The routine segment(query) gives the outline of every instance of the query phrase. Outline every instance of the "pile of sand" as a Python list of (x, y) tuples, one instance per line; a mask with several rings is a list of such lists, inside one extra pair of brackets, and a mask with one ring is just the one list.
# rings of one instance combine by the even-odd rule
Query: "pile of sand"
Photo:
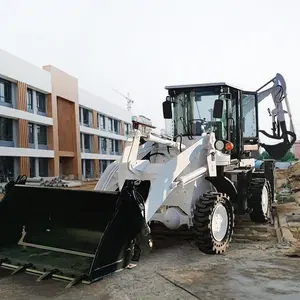
[(277, 186), (279, 187), (285, 184), (288, 184), (292, 191), (295, 192), (299, 192), (300, 190), (300, 161), (291, 166), (287, 169), (282, 170), (284, 169), (277, 170), (276, 174), (277, 178)]

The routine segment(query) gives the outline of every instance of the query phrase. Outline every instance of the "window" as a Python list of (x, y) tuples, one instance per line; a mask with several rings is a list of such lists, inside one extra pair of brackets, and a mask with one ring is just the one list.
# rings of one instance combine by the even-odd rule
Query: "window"
[(30, 144), (34, 144), (34, 125), (32, 123), (28, 123), (28, 140), (29, 138), (28, 143)]
[(120, 134), (120, 121), (116, 120), (114, 120), (114, 131), (116, 134)]
[(245, 94), (243, 93), (242, 97), (242, 101), (243, 121), (243, 134), (244, 138), (250, 138), (257, 137), (258, 135), (257, 129), (256, 108), (256, 102), (255, 95), (253, 94)]
[(27, 89), (27, 109), (28, 111), (32, 111), (33, 109), (33, 93), (32, 89)]
[(80, 106), (79, 111), (79, 119), (81, 125), (82, 123), (82, 109)]
[(176, 135), (180, 134), (184, 135), (188, 135), (192, 134), (201, 136), (205, 132), (207, 133), (212, 131), (215, 132), (217, 139), (226, 138), (226, 131), (225, 129), (226, 115), (224, 110), (223, 118), (219, 119), (214, 119), (212, 113), (215, 99), (219, 98), (217, 92), (213, 91), (186, 91), (176, 95), (173, 108), (174, 114), (174, 134)]
[(91, 126), (92, 122), (92, 112), (84, 108), (82, 108), (83, 114), (83, 125), (87, 126)]
[(38, 143), (40, 145), (47, 145), (47, 126), (39, 125), (37, 125), (37, 129)]
[(41, 158), (37, 159), (39, 160), (39, 176), (44, 177), (48, 177), (48, 158)]
[(114, 140), (110, 139), (108, 139), (109, 154), (113, 154), (114, 150)]
[(108, 118), (108, 129), (109, 131), (113, 131), (113, 120), (110, 118)]
[(4, 104), (8, 104), (11, 105), (12, 103), (11, 87), (11, 83), (10, 82), (3, 79), (0, 79), (0, 103)]
[(103, 173), (107, 167), (108, 165), (108, 161), (106, 160), (100, 160), (100, 172)]
[(84, 134), (84, 147), (85, 151), (90, 152), (91, 152), (91, 144), (90, 140), (91, 142), (90, 137), (91, 139), (90, 135), (86, 134)]
[(46, 98), (45, 94), (39, 93), (41, 92), (36, 92), (37, 105), (38, 113), (45, 114), (46, 114)]
[(92, 165), (91, 160), (87, 159), (85, 161), (85, 177), (87, 178), (91, 178), (92, 176)]
[(125, 135), (128, 136), (129, 134), (130, 129), (130, 125), (126, 123), (125, 124)]
[(120, 154), (120, 149), (121, 151), (120, 147), (121, 149), (120, 145), (120, 141), (119, 140), (115, 140), (115, 153), (116, 155)]
[(101, 129), (105, 130), (106, 128), (105, 120), (105, 116), (101, 115), (100, 116), (100, 129)]
[(100, 153), (105, 154), (106, 154), (107, 150), (107, 139), (103, 137), (101, 137), (100, 140)]
[(35, 171), (36, 167), (35, 169), (35, 158), (30, 157), (32, 158), (29, 159), (30, 163), (30, 175), (31, 179), (33, 176), (34, 178), (36, 173)]
[(8, 179), (13, 179), (14, 175), (14, 158), (12, 157), (6, 157), (2, 156), (1, 158), (0, 156), (0, 182), (6, 182), (8, 177)]
[(83, 124), (87, 126), (89, 125), (89, 117), (88, 110), (84, 109), (82, 109), (83, 113)]
[(3, 141), (13, 141), (13, 120), (11, 119), (0, 117), (0, 140)]

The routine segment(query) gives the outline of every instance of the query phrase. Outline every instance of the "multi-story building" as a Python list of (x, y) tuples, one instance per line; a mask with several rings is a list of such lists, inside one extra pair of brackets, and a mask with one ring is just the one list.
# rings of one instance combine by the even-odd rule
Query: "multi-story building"
[(31, 177), (41, 176), (46, 177), (64, 175), (71, 176), (75, 178), (90, 177), (98, 177), (110, 162), (120, 157), (126, 138), (130, 129), (132, 116), (130, 112), (101, 98), (79, 88), (77, 79), (53, 66), (49, 65), (40, 68), (18, 58), (4, 51), (0, 51), (0, 181), (15, 177), (19, 174), (24, 174)]
[(94, 177), (94, 173), (102, 173), (110, 162), (121, 156), (124, 146), (124, 144), (130, 131), (132, 115), (128, 111), (101, 98), (93, 95), (86, 91), (79, 88), (79, 111), (81, 142), (82, 173), (84, 177)]

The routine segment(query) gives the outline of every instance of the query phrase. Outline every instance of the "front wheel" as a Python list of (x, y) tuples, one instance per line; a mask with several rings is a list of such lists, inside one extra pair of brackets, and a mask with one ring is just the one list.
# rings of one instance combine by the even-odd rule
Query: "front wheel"
[(228, 196), (224, 194), (216, 192), (208, 192), (201, 196), (196, 202), (196, 206), (194, 210), (193, 226), (196, 244), (199, 250), (207, 254), (219, 254), (225, 252), (229, 246), (232, 237), (234, 224), (234, 209)]

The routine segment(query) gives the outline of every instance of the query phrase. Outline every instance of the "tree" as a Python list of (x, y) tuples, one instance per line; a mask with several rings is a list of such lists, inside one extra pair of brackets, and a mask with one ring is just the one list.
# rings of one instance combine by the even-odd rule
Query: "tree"
[(259, 155), (259, 159), (262, 160), (266, 159), (270, 159), (270, 155), (265, 151), (263, 152)]
[[(284, 162), (288, 162), (295, 161), (296, 159), (295, 155), (289, 150), (284, 156), (282, 159), (281, 159), (277, 161)], [(265, 151), (261, 153), (259, 157), (260, 160), (269, 159), (271, 158), (269, 154)]]
[(285, 162), (290, 162), (295, 160), (295, 155), (290, 151), (288, 151), (285, 155), (280, 161)]

